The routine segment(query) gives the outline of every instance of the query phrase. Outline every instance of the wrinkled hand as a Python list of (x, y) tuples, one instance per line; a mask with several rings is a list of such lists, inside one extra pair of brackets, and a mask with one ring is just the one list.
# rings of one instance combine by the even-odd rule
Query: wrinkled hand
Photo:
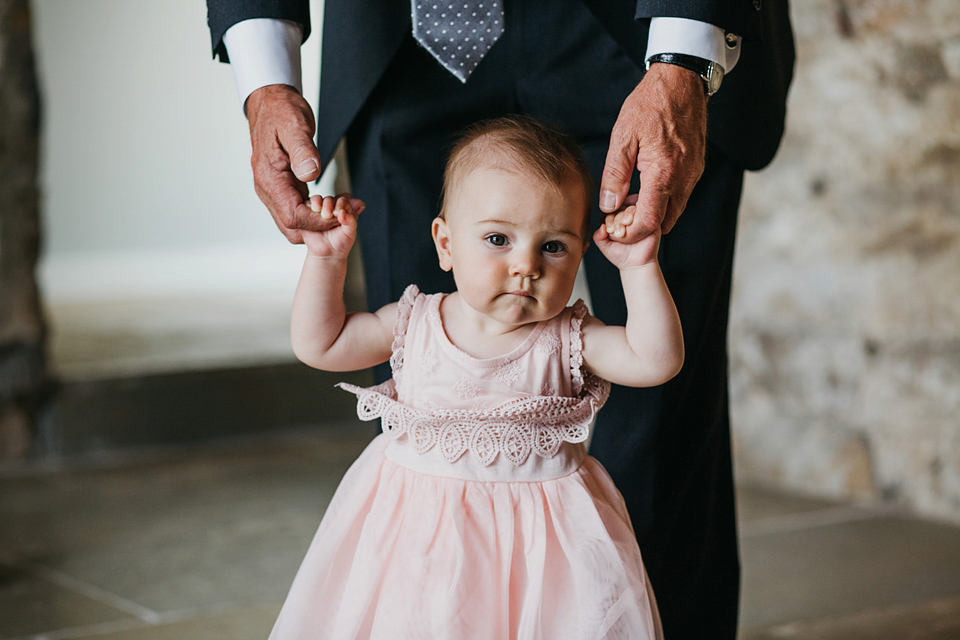
[[(701, 78), (694, 72), (675, 65), (655, 63), (624, 102), (612, 132), (601, 183), (600, 206), (602, 211), (614, 215), (613, 234), (622, 232), (619, 241), (631, 243), (657, 230), (668, 233), (683, 211), (693, 189), (703, 172), (706, 143), (706, 96)], [(621, 210), (629, 190), (634, 168), (640, 172), (640, 189), (635, 207)]]
[(326, 228), (322, 231), (313, 231), (302, 229), (300, 233), (309, 255), (322, 258), (345, 260), (356, 239), (357, 231), (357, 216), (365, 209), (365, 204), (361, 199), (353, 198), (349, 192), (335, 196), (314, 196), (309, 199), (308, 206), (313, 214), (321, 220)]
[[(596, 245), (608, 260), (619, 269), (642, 266), (656, 261), (662, 232), (657, 228), (636, 240), (627, 240), (624, 229), (617, 230), (614, 221), (615, 215), (609, 214), (604, 224), (600, 226), (594, 234), (593, 239)], [(637, 194), (633, 194), (626, 197), (623, 207), (618, 215), (636, 215)]]
[(287, 85), (269, 85), (258, 89), (249, 96), (246, 105), (252, 145), (252, 165), (256, 192), (273, 217), (276, 224), (291, 243), (302, 243), (301, 230), (321, 230), (330, 226), (330, 220), (322, 220), (305, 202), (309, 193), (305, 183), (320, 177), (320, 160), (318, 151), (313, 141), (315, 122), (311, 108), (297, 91)]

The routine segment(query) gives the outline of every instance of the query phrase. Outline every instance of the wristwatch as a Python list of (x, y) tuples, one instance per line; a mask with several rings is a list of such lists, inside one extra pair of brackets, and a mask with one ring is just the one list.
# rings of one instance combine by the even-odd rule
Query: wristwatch
[(648, 71), (652, 63), (663, 63), (677, 65), (695, 72), (699, 74), (704, 83), (705, 92), (708, 97), (713, 95), (720, 87), (724, 74), (724, 68), (715, 62), (694, 56), (676, 53), (660, 53), (647, 58), (645, 67)]

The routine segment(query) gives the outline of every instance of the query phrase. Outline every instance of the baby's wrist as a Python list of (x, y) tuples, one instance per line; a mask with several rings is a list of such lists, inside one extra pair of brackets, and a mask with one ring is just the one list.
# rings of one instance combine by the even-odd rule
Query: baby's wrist
[(652, 267), (659, 267), (658, 258), (654, 257), (650, 260), (642, 263), (634, 264), (623, 264), (618, 267), (621, 272), (638, 271)]
[(306, 261), (327, 266), (345, 266), (347, 262), (347, 256), (340, 256), (316, 254), (308, 250), (306, 256)]

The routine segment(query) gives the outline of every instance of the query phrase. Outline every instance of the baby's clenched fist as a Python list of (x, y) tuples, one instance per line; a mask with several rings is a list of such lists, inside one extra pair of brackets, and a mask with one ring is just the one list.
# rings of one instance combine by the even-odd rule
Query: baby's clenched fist
[(365, 203), (348, 193), (335, 196), (312, 196), (307, 203), (310, 209), (324, 221), (326, 229), (319, 231), (302, 231), (304, 242), (307, 246), (309, 255), (323, 258), (346, 259), (356, 237), (357, 217), (365, 208)]

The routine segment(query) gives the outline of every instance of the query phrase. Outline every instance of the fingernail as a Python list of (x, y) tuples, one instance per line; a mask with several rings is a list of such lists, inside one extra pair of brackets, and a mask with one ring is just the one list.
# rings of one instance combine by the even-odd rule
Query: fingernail
[(297, 177), (302, 180), (305, 180), (310, 174), (318, 169), (318, 164), (315, 159), (309, 158), (300, 163), (297, 167), (294, 172)]
[(632, 214), (628, 214), (623, 217), (622, 222), (623, 226), (629, 226), (633, 221), (633, 216)]
[(317, 212), (321, 211), (321, 205), (315, 200), (311, 198), (312, 199), (308, 200), (308, 205), (312, 211)]
[(614, 235), (617, 237), (623, 237), (625, 234), (625, 229), (622, 227), (618, 227), (616, 230)]
[(328, 220), (332, 218), (333, 214), (327, 210), (323, 210), (322, 212), (321, 210), (321, 218), (324, 219)]
[(600, 193), (600, 208), (603, 210), (611, 210), (615, 208), (617, 204), (617, 197), (612, 191), (605, 190)]

